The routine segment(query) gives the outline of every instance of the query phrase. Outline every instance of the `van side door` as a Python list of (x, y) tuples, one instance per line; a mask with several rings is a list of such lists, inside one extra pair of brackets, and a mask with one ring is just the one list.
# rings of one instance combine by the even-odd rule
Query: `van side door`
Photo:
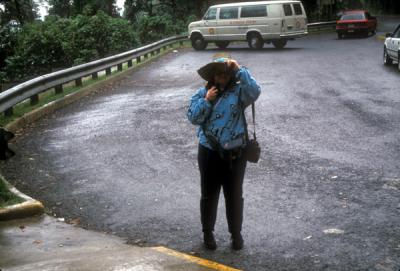
[(216, 8), (210, 8), (207, 12), (203, 18), (203, 25), (200, 29), (201, 32), (205, 40), (215, 40), (217, 35), (216, 31), (217, 25), (217, 13), (218, 9)]
[(283, 19), (282, 10), (282, 4), (268, 4), (267, 7), (269, 26), (269, 38), (274, 39), (279, 39), (281, 34), (282, 28)]
[(216, 38), (219, 40), (238, 40), (240, 35), (240, 31), (239, 27), (240, 23), (239, 16), (239, 7), (223, 7), (219, 8), (219, 15), (217, 23), (217, 27), (216, 32), (218, 37)]
[(249, 31), (255, 31), (261, 34), (263, 38), (267, 37), (270, 31), (270, 24), (267, 11), (267, 8), (265, 4), (260, 5), (245, 5), (240, 8), (240, 25), (239, 27), (242, 39), (246, 39), (246, 36)]

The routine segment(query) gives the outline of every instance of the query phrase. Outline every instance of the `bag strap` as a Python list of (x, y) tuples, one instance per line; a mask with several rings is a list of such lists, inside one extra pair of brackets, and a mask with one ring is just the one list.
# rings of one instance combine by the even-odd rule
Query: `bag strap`
[[(241, 104), (243, 116), (244, 120), (246, 139), (249, 140), (249, 136), (247, 126), (247, 122), (245, 114), (245, 108), (241, 102), (240, 103), (240, 98), (242, 89), (240, 87), (239, 92), (239, 103)], [(253, 139), (256, 140), (257, 140), (256, 133), (255, 113), (255, 102), (253, 102), (251, 106), (252, 106), (252, 113), (253, 131)]]
[(254, 140), (257, 140), (256, 133), (256, 129), (255, 114), (255, 104), (253, 101), (252, 106), (252, 112), (253, 128), (253, 136)]

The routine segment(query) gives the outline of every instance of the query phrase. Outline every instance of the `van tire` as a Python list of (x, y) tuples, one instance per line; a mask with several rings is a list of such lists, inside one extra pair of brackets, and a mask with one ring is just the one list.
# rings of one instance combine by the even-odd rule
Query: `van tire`
[(196, 50), (204, 50), (207, 46), (208, 44), (201, 35), (197, 34), (191, 37), (191, 41), (192, 47)]
[(277, 49), (282, 49), (286, 46), (287, 42), (287, 40), (285, 40), (281, 39), (283, 40), (278, 40), (272, 41), (273, 46)]
[(252, 49), (262, 49), (264, 45), (264, 42), (260, 34), (256, 33), (252, 32), (254, 33), (249, 33), (247, 38), (249, 47)]
[(228, 41), (219, 41), (215, 42), (215, 45), (220, 49), (226, 49), (228, 46), (230, 42)]

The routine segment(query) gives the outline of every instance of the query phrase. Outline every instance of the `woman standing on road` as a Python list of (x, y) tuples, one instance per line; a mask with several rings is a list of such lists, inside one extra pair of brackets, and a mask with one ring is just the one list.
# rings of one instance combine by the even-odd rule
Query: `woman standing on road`
[(198, 161), (201, 179), (201, 193), (200, 208), (202, 228), (204, 236), (204, 244), (207, 249), (215, 250), (217, 247), (213, 232), (216, 220), (219, 195), (222, 186), (225, 200), (227, 221), (232, 243), (232, 248), (236, 250), (242, 249), (244, 242), (241, 233), (243, 217), (243, 181), (247, 162), (243, 151), (246, 144), (247, 127), (244, 114), (244, 109), (255, 101), (260, 94), (261, 90), (255, 79), (251, 75), (248, 69), (243, 66), (239, 66), (237, 62), (229, 57), (217, 57), (213, 61), (198, 70), (199, 75), (208, 82), (206, 86), (199, 89), (196, 94), (192, 96), (187, 116), (191, 123), (199, 126), (197, 134), (199, 138)]

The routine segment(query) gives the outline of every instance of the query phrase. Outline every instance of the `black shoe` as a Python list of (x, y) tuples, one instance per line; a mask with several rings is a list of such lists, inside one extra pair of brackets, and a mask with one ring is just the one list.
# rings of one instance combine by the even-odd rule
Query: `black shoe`
[(242, 237), (241, 233), (237, 233), (239, 234), (232, 234), (231, 241), (232, 239), (232, 249), (236, 250), (240, 250), (242, 249), (244, 245), (244, 241)]
[(217, 248), (216, 240), (215, 240), (213, 232), (204, 232), (204, 245), (206, 249), (212, 250), (216, 250)]

